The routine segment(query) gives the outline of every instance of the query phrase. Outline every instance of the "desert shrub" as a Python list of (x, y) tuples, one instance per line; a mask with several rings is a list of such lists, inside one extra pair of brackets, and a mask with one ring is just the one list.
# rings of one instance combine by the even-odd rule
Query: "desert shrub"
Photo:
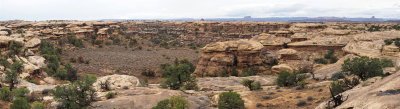
[(23, 87), (16, 89), (12, 91), (14, 97), (25, 97), (25, 93), (26, 94), (30, 92), (30, 90), (24, 87)]
[(18, 77), (19, 73), (15, 70), (10, 70), (12, 71), (8, 71), (4, 72), (6, 73), (6, 78), (5, 78), (7, 83), (9, 83), (9, 88), (11, 91), (14, 87), (16, 83), (17, 85), (18, 81)]
[(69, 81), (73, 81), (77, 79), (77, 70), (74, 68), (69, 64), (65, 64), (64, 67), (65, 65), (65, 69), (67, 72), (67, 78)]
[(17, 97), (12, 103), (10, 106), (10, 109), (30, 109), (31, 108), (26, 99), (21, 97)]
[(33, 103), (33, 108), (31, 109), (46, 109), (45, 105), (43, 103), (36, 101)]
[(81, 63), (85, 63), (85, 61), (82, 56), (79, 56), (77, 59), (78, 62)]
[(242, 77), (255, 75), (258, 73), (259, 73), (259, 69), (255, 67), (248, 67), (243, 69), (241, 74), (238, 75)]
[(167, 78), (165, 82), (164, 83), (171, 89), (176, 90), (180, 88), (186, 84), (188, 82), (193, 81), (191, 80), (196, 78), (191, 78), (190, 75), (195, 69), (195, 67), (187, 60), (180, 60), (176, 59), (174, 63), (174, 65), (168, 66), (162, 71), (162, 77)]
[(238, 76), (238, 69), (237, 71), (236, 67), (232, 67), (231, 70), (230, 75), (233, 76)]
[(152, 109), (189, 109), (189, 105), (190, 105), (188, 101), (185, 98), (177, 96), (173, 96), (169, 99), (166, 99), (159, 102), (158, 102), (156, 106), (152, 107)]
[(393, 41), (389, 39), (385, 40), (384, 41), (385, 45), (389, 45), (393, 43)]
[(61, 103), (60, 108), (83, 108), (89, 106), (93, 99), (92, 100), (95, 91), (92, 87), (92, 84), (96, 81), (96, 77), (94, 76), (83, 76), (78, 80), (73, 82), (73, 83), (66, 85), (62, 85), (56, 86), (54, 90), (51, 91), (51, 92), (54, 96), (55, 99), (59, 102)]
[(108, 99), (110, 99), (115, 97), (116, 95), (116, 93), (114, 92), (109, 92), (104, 96)]
[(286, 71), (281, 71), (277, 79), (276, 80), (277, 85), (280, 86), (292, 86), (305, 85), (305, 84), (304, 80), (308, 77), (304, 74), (290, 73)]
[(331, 86), (334, 91), (337, 89), (336, 86), (343, 90), (343, 91), (351, 89), (359, 84), (360, 82), (358, 78), (344, 78), (344, 79), (333, 81), (335, 82), (332, 82)]
[(94, 40), (92, 43), (95, 45), (99, 45), (103, 44), (103, 41), (99, 40)]
[(53, 74), (53, 76), (58, 78), (62, 80), (64, 80), (68, 78), (67, 75), (68, 75), (67, 71), (63, 68), (59, 67), (56, 71), (57, 72)]
[(394, 65), (393, 66), (393, 61), (390, 59), (384, 58), (380, 60), (381, 62), (381, 64), (383, 68), (388, 67), (393, 67)]
[(245, 109), (244, 104), (244, 100), (241, 99), (240, 94), (239, 94), (235, 92), (222, 92), (219, 96), (218, 105), (218, 109)]
[(72, 36), (68, 36), (67, 39), (68, 43), (69, 43), (75, 46), (75, 47), (84, 48), (84, 45), (82, 40), (80, 39), (78, 39)]
[(35, 80), (27, 78), (24, 79), (24, 80), (29, 82), (32, 83), (38, 84), (39, 82)]
[(368, 29), (367, 31), (371, 32), (380, 31), (381, 31), (381, 27), (379, 26), (371, 25)]
[(6, 60), (4, 58), (0, 58), (0, 65), (4, 66), (6, 68), (10, 68), (11, 64)]
[(112, 41), (113, 41), (113, 45), (120, 45), (121, 43), (121, 39), (117, 38), (113, 38)]
[(371, 58), (365, 56), (361, 57), (357, 57), (352, 59), (346, 59), (342, 65), (342, 71), (347, 72), (348, 72), (351, 74), (357, 75), (357, 76), (363, 80), (365, 80), (372, 77), (379, 76), (383, 76), (383, 70), (382, 70), (384, 67), (393, 66), (393, 63), (386, 59), (383, 59), (381, 60), (377, 58)]
[(11, 41), (8, 46), (9, 51), (10, 49), (8, 56), (10, 57), (14, 55), (19, 55), (21, 52), (21, 47), (24, 45), (20, 42), (14, 41)]
[(335, 72), (337, 73), (333, 73), (331, 77), (332, 80), (336, 80), (345, 78), (345, 75), (341, 72)]
[(326, 60), (322, 58), (315, 58), (314, 61), (315, 62), (319, 64), (327, 64), (328, 63), (327, 60)]
[(275, 59), (270, 60), (269, 65), (272, 66), (278, 65), (279, 63), (278, 59), (277, 59), (273, 58)]
[(60, 39), (59, 38), (58, 43), (60, 46), (64, 46), (67, 41), (64, 39)]
[(141, 75), (149, 77), (155, 77), (155, 72), (153, 70), (147, 69), (143, 71), (142, 71)]
[(109, 41), (106, 41), (105, 44), (106, 45), (110, 45), (113, 44)]
[(220, 77), (229, 77), (229, 72), (226, 70), (222, 70), (219, 74)]
[(196, 79), (192, 77), (192, 79), (187, 82), (184, 86), (184, 89), (187, 90), (199, 90), (199, 88), (197, 84), (197, 80)]
[(260, 83), (258, 82), (253, 81), (255, 80), (243, 79), (242, 81), (242, 85), (249, 88), (251, 91), (256, 90), (261, 90), (262, 89)]
[(10, 100), (14, 97), (13, 96), (10, 90), (8, 90), (10, 89), (6, 87), (2, 87), (1, 89), (0, 87), (0, 99), (6, 101), (12, 101)]

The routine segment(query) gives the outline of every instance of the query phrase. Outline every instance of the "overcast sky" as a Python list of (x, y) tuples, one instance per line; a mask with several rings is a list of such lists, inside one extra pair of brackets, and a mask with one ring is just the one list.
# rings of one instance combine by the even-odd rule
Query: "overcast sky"
[(325, 16), (348, 17), (368, 17), (375, 16), (379, 18), (400, 18), (400, 0), (0, 0), (0, 20), (11, 20), (15, 19), (26, 20), (87, 20), (112, 19), (157, 19), (162, 18), (166, 19), (171, 18), (237, 18), (245, 16), (260, 17), (316, 17)]

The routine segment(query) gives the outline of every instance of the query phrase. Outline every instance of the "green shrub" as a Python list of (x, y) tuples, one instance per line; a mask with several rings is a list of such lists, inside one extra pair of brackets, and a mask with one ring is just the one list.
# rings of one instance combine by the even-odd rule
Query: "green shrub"
[(69, 64), (66, 64), (64, 65), (66, 70), (67, 70), (67, 78), (69, 81), (73, 81), (77, 79), (77, 70), (74, 68)]
[(16, 89), (12, 91), (12, 92), (15, 98), (16, 97), (25, 97), (25, 93), (26, 94), (30, 92), (30, 90), (24, 87), (23, 87)]
[(46, 109), (45, 105), (43, 103), (36, 101), (33, 103), (33, 108), (31, 109)]
[(116, 95), (116, 93), (114, 92), (109, 92), (104, 96), (108, 99), (110, 99), (115, 97)]
[(114, 45), (120, 45), (121, 43), (121, 39), (117, 38), (113, 38), (112, 40)]
[(56, 71), (56, 72), (53, 76), (58, 78), (62, 80), (64, 80), (68, 78), (67, 75), (68, 75), (67, 71), (63, 68), (59, 67)]
[(151, 70), (147, 69), (147, 70), (142, 71), (141, 75), (149, 77), (155, 77), (155, 72)]
[(15, 55), (19, 55), (21, 52), (21, 47), (24, 45), (20, 42), (14, 41), (11, 41), (8, 46), (9, 51), (10, 50), (8, 55), (9, 57)]
[(76, 63), (76, 58), (72, 57), (68, 60), (72, 63)]
[(229, 77), (229, 75), (228, 71), (224, 70), (222, 70), (219, 74), (220, 77)]
[(23, 80), (30, 82), (31, 83), (38, 84), (39, 82), (38, 81), (27, 78), (26, 78)]
[(218, 105), (218, 109), (245, 109), (244, 104), (244, 100), (241, 99), (240, 94), (239, 94), (235, 92), (222, 92), (219, 96)]
[(249, 88), (249, 90), (253, 91), (254, 90), (261, 90), (262, 89), (260, 83), (258, 82), (254, 82), (254, 80), (244, 79), (242, 81), (242, 85)]
[(385, 59), (379, 60), (381, 59), (375, 58), (371, 58), (365, 56), (361, 57), (357, 57), (352, 59), (346, 59), (342, 65), (342, 71), (347, 72), (348, 72), (351, 74), (357, 75), (357, 76), (363, 80), (365, 80), (372, 77), (379, 76), (383, 76), (383, 70), (381, 70), (385, 67), (391, 66), (393, 65), (389, 60)]
[(83, 48), (84, 48), (84, 45), (82, 40), (80, 39), (78, 39), (72, 36), (68, 36), (67, 38), (68, 42), (76, 47)]
[(19, 73), (17, 71), (13, 70), (9, 71), (4, 72), (6, 73), (6, 78), (5, 78), (7, 83), (9, 83), (9, 87), (11, 87), (8, 89), (12, 90), (14, 87), (16, 83), (17, 85), (18, 81), (18, 75)]
[(184, 98), (177, 96), (173, 96), (169, 99), (166, 99), (159, 102), (158, 102), (156, 106), (152, 107), (152, 109), (189, 109), (189, 105), (190, 105), (188, 101)]
[(10, 89), (6, 87), (2, 87), (1, 89), (0, 87), (0, 99), (6, 101), (12, 101), (10, 100), (14, 97), (13, 96), (10, 90), (8, 90)]
[(341, 72), (335, 72), (337, 73), (333, 73), (331, 77), (331, 80), (336, 80), (345, 78), (345, 75)]
[(196, 79), (190, 77), (191, 73), (195, 70), (195, 67), (187, 60), (180, 60), (176, 59), (174, 63), (174, 65), (168, 66), (162, 71), (162, 77), (167, 78), (165, 82), (164, 83), (171, 89), (176, 90), (180, 88), (185, 84), (193, 79)]
[(26, 99), (21, 97), (17, 97), (10, 106), (10, 109), (30, 109), (31, 108)]
[(111, 42), (107, 41), (106, 42), (105, 44), (107, 45), (111, 45)]
[(389, 45), (393, 43), (393, 41), (389, 39), (385, 40), (384, 41), (385, 45)]
[(258, 72), (259, 74), (259, 69), (255, 67), (248, 67), (243, 69), (241, 74), (238, 75), (242, 77), (248, 76), (252, 76), (257, 74)]
[(78, 80), (68, 85), (62, 85), (56, 86), (54, 90), (51, 91), (51, 92), (54, 96), (55, 99), (59, 102), (61, 103), (60, 108), (84, 108), (90, 105), (90, 104), (93, 100), (93, 95), (95, 91), (92, 87), (92, 85), (96, 80), (96, 76), (83, 76)]
[(326, 60), (322, 58), (315, 58), (314, 61), (315, 62), (319, 64), (327, 64), (328, 63), (327, 60)]
[(191, 80), (189, 80), (186, 84), (185, 82), (184, 89), (187, 90), (199, 90), (199, 88), (197, 84), (197, 81), (193, 76)]
[(277, 59), (273, 58), (275, 59), (270, 60), (269, 65), (272, 66), (278, 65), (279, 63), (278, 59)]
[(231, 70), (230, 75), (233, 76), (238, 76), (238, 69), (237, 71), (236, 67), (232, 67)]
[(277, 79), (276, 80), (277, 85), (280, 86), (294, 86), (303, 85), (305, 84), (304, 80), (308, 77), (304, 74), (290, 73), (286, 71), (281, 71)]

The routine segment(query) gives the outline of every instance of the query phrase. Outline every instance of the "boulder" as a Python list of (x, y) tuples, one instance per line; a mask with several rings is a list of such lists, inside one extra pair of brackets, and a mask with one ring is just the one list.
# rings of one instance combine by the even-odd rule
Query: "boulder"
[(141, 85), (138, 78), (134, 77), (136, 76), (123, 75), (113, 74), (115, 75), (110, 75), (101, 77), (97, 79), (97, 80), (93, 85), (94, 89), (98, 91), (104, 91), (101, 87), (102, 84), (106, 84), (108, 85), (110, 90), (123, 89), (128, 89), (136, 87)]
[(55, 85), (56, 83), (55, 79), (51, 77), (47, 77), (43, 79), (46, 83), (50, 84)]
[(283, 71), (288, 71), (286, 72), (292, 73), (293, 72), (293, 68), (290, 66), (286, 64), (278, 64), (280, 65), (276, 65), (271, 68), (271, 71), (276, 74), (278, 74)]
[(31, 49), (27, 49), (25, 52), (25, 56), (32, 56), (36, 54), (31, 50)]
[(41, 40), (37, 38), (34, 38), (25, 43), (25, 47), (31, 48), (34, 47), (38, 46), (41, 42)]
[(46, 66), (45, 61), (46, 59), (44, 57), (40, 56), (29, 56), (28, 59), (29, 62), (41, 68), (44, 68), (42, 67)]
[(30, 90), (30, 93), (42, 93), (43, 90), (50, 90), (55, 88), (57, 86), (55, 85), (37, 85), (33, 83), (28, 82), (24, 80), (23, 80), (19, 82), (17, 86), (18, 87), (25, 87)]

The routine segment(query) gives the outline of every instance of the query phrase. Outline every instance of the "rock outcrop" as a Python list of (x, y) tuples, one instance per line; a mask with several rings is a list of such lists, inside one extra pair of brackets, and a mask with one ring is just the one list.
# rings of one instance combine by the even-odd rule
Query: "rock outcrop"
[(314, 74), (315, 78), (322, 79), (330, 79), (332, 75), (333, 74), (337, 72), (340, 72), (341, 70), (341, 66), (344, 62), (347, 59), (351, 59), (356, 57), (358, 56), (351, 54), (349, 54), (339, 59), (336, 63), (324, 66), (322, 68), (318, 69), (315, 72), (314, 70)]
[(136, 87), (141, 85), (138, 78), (137, 78), (133, 76), (125, 75), (121, 75), (116, 74), (112, 75), (104, 76), (102, 77), (97, 79), (97, 80), (93, 85), (94, 89), (97, 91), (104, 91), (104, 89), (102, 89), (102, 85), (107, 85), (109, 89), (109, 90), (124, 89), (128, 89)]
[(239, 69), (245, 68), (249, 66), (255, 67), (259, 67), (262, 71), (262, 61), (260, 57), (260, 52), (263, 47), (263, 45), (258, 42), (249, 40), (240, 40), (236, 41), (233, 41), (219, 42), (211, 44), (206, 45), (203, 49), (202, 47), (202, 52), (201, 57), (197, 65), (194, 75), (201, 76), (209, 76), (213, 75), (217, 76), (218, 74), (224, 70), (228, 71), (229, 70), (233, 67), (235, 67)]
[(400, 52), (399, 47), (396, 46), (392, 44), (393, 45), (388, 45), (383, 47), (382, 51), (382, 55), (389, 56), (399, 57), (400, 56)]
[(357, 41), (352, 41), (346, 45), (343, 49), (343, 51), (350, 53), (352, 53), (360, 56), (377, 57), (381, 56), (381, 49), (382, 49), (384, 44), (383, 40), (377, 40), (375, 41), (361, 41), (355, 42)]
[[(374, 83), (368, 86), (360, 87), (349, 90), (342, 93), (343, 96), (348, 96), (348, 99), (341, 104), (341, 105), (335, 108), (339, 109), (345, 109), (349, 108), (358, 109), (395, 109), (400, 108), (400, 102), (398, 102), (400, 99), (400, 85), (397, 84), (400, 83), (400, 72), (398, 72), (386, 77), (381, 80)], [(325, 109), (326, 107), (326, 102), (322, 102), (316, 109)]]
[(280, 65), (272, 66), (271, 71), (276, 74), (278, 74), (283, 71), (288, 71), (286, 72), (292, 73), (293, 72), (293, 68), (290, 66), (286, 64), (278, 64)]
[(263, 45), (266, 46), (279, 46), (285, 44), (283, 43), (288, 43), (292, 41), (288, 38), (284, 37), (276, 37), (275, 35), (267, 34), (263, 33), (263, 34), (256, 36), (254, 36), (251, 40), (259, 42)]

